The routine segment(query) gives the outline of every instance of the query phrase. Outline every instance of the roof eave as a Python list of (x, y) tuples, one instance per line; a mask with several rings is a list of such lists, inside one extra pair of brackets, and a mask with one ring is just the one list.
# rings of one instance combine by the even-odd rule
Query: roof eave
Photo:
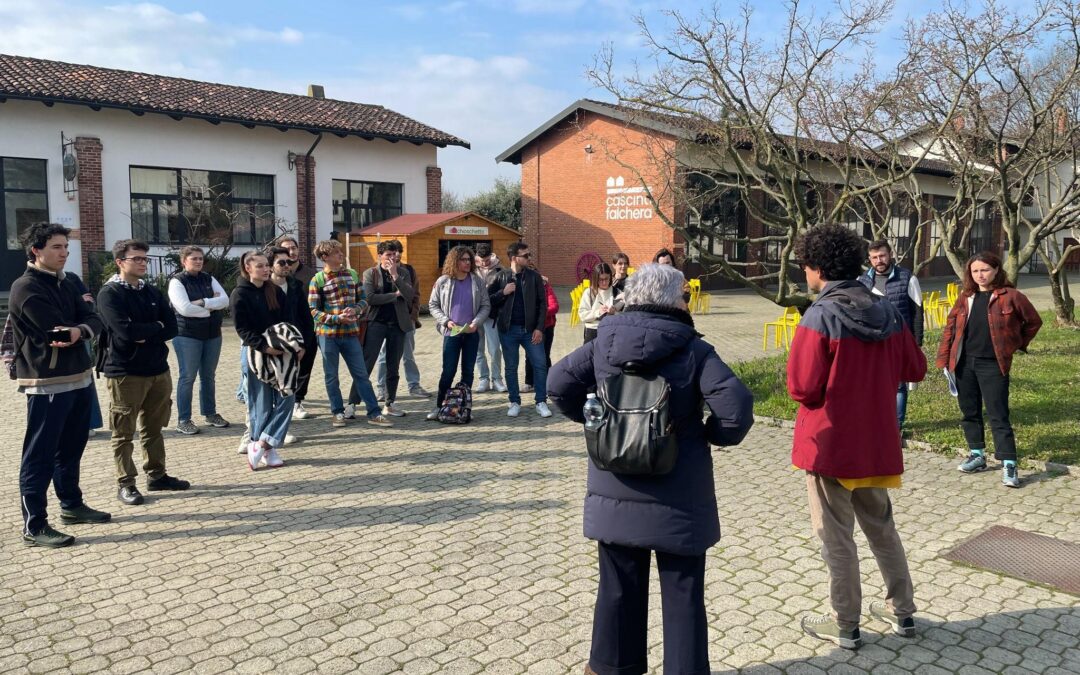
[(0, 92), (0, 102), (9, 99), (33, 101), (51, 104), (59, 103), (84, 106), (99, 110), (103, 108), (125, 110), (139, 115), (149, 113), (177, 118), (200, 119), (214, 124), (225, 123), (239, 124), (250, 128), (255, 126), (274, 128), (280, 131), (295, 130), (306, 131), (313, 134), (328, 133), (345, 136), (357, 136), (368, 140), (379, 138), (393, 142), (404, 141), (419, 145), (428, 144), (443, 148), (451, 145), (471, 149), (471, 144), (463, 139), (445, 140), (437, 140), (431, 138), (344, 129), (329, 127), (301, 125), (286, 123), (280, 123), (222, 116), (216, 116), (177, 110), (166, 110), (99, 101), (48, 96), (41, 96), (4, 92)]
[(583, 110), (614, 119), (675, 136), (684, 138), (688, 137), (688, 131), (654, 120), (632, 118), (624, 112), (596, 103), (587, 99), (579, 99), (535, 129), (508, 149), (497, 155), (495, 159), (496, 163), (507, 162), (514, 164), (521, 164), (521, 152), (534, 141), (577, 110)]

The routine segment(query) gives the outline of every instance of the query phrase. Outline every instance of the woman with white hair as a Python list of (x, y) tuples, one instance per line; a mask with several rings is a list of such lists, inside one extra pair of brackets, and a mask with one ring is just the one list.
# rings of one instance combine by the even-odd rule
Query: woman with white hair
[(602, 470), (590, 460), (584, 511), (584, 536), (597, 541), (599, 557), (599, 586), (595, 609), (591, 653), (586, 673), (630, 675), (647, 671), (648, 584), (651, 554), (656, 551), (663, 607), (664, 673), (708, 673), (707, 623), (704, 600), (705, 554), (720, 538), (710, 445), (727, 446), (739, 444), (752, 426), (752, 395), (695, 329), (682, 297), (684, 276), (674, 267), (652, 264), (643, 266), (626, 280), (624, 310), (605, 319), (598, 327), (596, 337), (553, 366), (548, 379), (548, 395), (563, 414), (583, 424), (587, 393), (599, 383), (620, 376), (627, 365), (663, 376), (671, 390), (667, 407), (678, 450), (672, 469), (661, 475), (633, 475)]

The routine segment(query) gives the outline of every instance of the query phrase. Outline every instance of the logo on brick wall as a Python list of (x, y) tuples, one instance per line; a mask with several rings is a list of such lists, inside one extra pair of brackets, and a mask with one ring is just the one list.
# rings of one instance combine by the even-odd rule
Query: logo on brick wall
[(625, 187), (625, 179), (621, 176), (616, 177), (608, 177), (606, 183), (606, 190), (605, 215), (607, 220), (645, 220), (653, 218), (653, 209), (645, 187), (641, 186)]

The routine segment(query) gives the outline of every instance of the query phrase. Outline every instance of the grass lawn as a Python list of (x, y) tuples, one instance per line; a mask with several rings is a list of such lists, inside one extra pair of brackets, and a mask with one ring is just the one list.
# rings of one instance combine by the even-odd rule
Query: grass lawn
[[(1034, 459), (1080, 466), (1080, 331), (1053, 327), (1053, 313), (1043, 313), (1044, 325), (1032, 343), (1028, 354), (1017, 353), (1014, 357), (1010, 378), (1010, 398), (1011, 418), (1021, 459)], [(949, 395), (945, 377), (932, 366), (941, 334), (939, 330), (926, 333), (924, 347), (929, 365), (928, 377), (909, 397), (906, 425), (912, 440), (925, 442), (941, 450), (967, 447), (959, 424), (960, 414), (955, 398)], [(733, 365), (733, 370), (755, 395), (755, 414), (793, 420), (798, 406), (788, 398), (786, 390), (786, 353)], [(989, 447), (994, 447), (987, 419), (986, 437)]]

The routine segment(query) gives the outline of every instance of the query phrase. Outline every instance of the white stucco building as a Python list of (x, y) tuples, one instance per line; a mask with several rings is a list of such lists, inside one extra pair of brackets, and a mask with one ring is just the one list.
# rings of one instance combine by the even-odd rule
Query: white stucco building
[(161, 255), (185, 243), (206, 244), (228, 238), (237, 252), (266, 242), (286, 227), (297, 233), (306, 256), (317, 240), (402, 214), (441, 211), (441, 176), (436, 151), (447, 146), (469, 147), (466, 141), (379, 106), (324, 99), (319, 86), (304, 96), (20, 57), (0, 55), (0, 229), (5, 239), (0, 255), (0, 292), (6, 291), (25, 263), (19, 236), (31, 223), (47, 220), (73, 228), (71, 270), (87, 270), (87, 256), (108, 249), (118, 239), (139, 238), (152, 244), (151, 254)]

